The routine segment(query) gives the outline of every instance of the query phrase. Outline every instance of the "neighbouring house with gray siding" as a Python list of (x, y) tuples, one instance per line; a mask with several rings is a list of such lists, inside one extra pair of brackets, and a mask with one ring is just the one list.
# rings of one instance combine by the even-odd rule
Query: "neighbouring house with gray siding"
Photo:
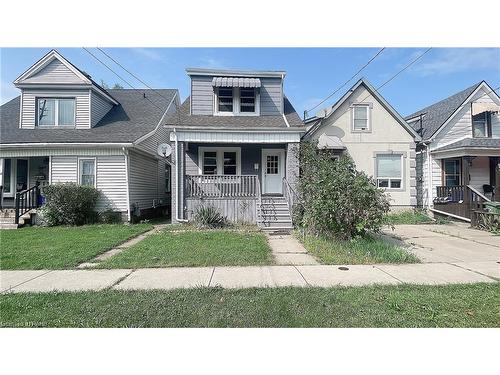
[(158, 145), (169, 141), (169, 133), (163, 126), (165, 119), (172, 114), (180, 103), (178, 91), (173, 89), (148, 90), (144, 89), (105, 89), (96, 84), (90, 77), (68, 61), (56, 51), (52, 50), (21, 75), (13, 84), (22, 91), (20, 96), (0, 106), (0, 175), (1, 203), (3, 208), (14, 207), (16, 196), (37, 184), (43, 185), (69, 182), (94, 185), (101, 193), (98, 204), (98, 210), (110, 209), (120, 212), (125, 220), (130, 220), (133, 215), (147, 215), (151, 209), (170, 203), (169, 187), (166, 182), (166, 173), (169, 169), (166, 159), (157, 154)]
[(198, 209), (204, 206), (214, 206), (231, 221), (256, 223), (265, 228), (291, 228), (290, 212), (294, 198), (294, 191), (298, 176), (298, 146), (305, 127), (283, 91), (284, 71), (243, 71), (193, 68), (186, 71), (192, 83), (190, 95), (175, 114), (167, 117), (165, 128), (169, 131), (172, 150), (172, 220), (179, 222), (192, 220)]
[(418, 111), (406, 117), (406, 121), (422, 136), (422, 141), (417, 148), (416, 168), (417, 172), (417, 201), (419, 206), (467, 221), (471, 220), (473, 210), (483, 208), (484, 202), (491, 200), (500, 201), (500, 97), (486, 82), (482, 81), (451, 96)]

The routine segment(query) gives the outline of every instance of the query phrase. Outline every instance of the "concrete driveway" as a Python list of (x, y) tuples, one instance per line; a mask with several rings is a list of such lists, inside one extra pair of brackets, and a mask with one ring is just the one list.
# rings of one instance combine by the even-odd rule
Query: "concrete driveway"
[(412, 252), (424, 262), (429, 263), (442, 262), (446, 263), (465, 262), (500, 262), (500, 236), (496, 236), (484, 231), (471, 229), (468, 224), (456, 223), (441, 225), (396, 225), (394, 231), (388, 228), (383, 230), (385, 234), (404, 242), (406, 245), (410, 246)]

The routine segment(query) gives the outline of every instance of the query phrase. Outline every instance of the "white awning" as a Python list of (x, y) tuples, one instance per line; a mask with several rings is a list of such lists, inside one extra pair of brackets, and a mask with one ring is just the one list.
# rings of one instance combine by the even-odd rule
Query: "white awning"
[(232, 77), (214, 77), (212, 81), (212, 86), (217, 87), (239, 87), (248, 88), (261, 87), (261, 82), (259, 78), (254, 78)]
[(329, 136), (325, 134), (323, 134), (319, 137), (318, 142), (318, 146), (317, 144), (318, 149), (342, 150), (346, 149), (346, 148), (342, 141), (338, 137), (334, 136)]
[(472, 103), (472, 115), (476, 115), (485, 112), (500, 112), (500, 106), (494, 103), (483, 103), (479, 102), (481, 103)]

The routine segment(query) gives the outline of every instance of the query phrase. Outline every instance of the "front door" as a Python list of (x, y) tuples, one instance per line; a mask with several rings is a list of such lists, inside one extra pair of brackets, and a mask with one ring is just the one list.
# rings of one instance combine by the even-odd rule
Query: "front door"
[(282, 194), (282, 180), (284, 176), (284, 150), (264, 149), (262, 152), (262, 188), (263, 194)]

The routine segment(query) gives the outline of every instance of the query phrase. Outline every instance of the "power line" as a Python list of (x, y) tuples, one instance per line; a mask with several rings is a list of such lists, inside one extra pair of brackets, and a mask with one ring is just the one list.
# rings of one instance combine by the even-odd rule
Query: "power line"
[[(135, 87), (121, 76), (117, 73), (105, 63), (101, 60), (85, 47), (81, 47), (95, 59), (103, 65), (110, 71), (129, 86), (133, 89), (137, 89)], [(161, 111), (164, 111), (164, 109), (160, 107), (153, 102), (146, 96), (145, 95), (145, 99), (147, 99), (150, 103)]]
[(306, 114), (311, 111), (318, 107), (322, 104), (329, 99), (344, 87), (354, 78), (377, 58), (386, 48), (387, 47), (383, 47), (364, 65), (352, 76), (344, 83), (332, 93), (327, 97), (316, 105), (308, 110), (304, 111), (304, 117), (306, 117)]

